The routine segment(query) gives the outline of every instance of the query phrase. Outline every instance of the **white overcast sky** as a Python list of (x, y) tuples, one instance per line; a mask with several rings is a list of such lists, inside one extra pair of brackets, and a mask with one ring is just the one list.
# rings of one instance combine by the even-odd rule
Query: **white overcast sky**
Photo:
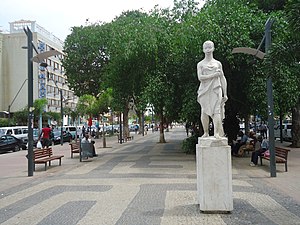
[[(9, 22), (13, 22), (22, 19), (36, 21), (39, 25), (43, 27), (54, 35), (62, 40), (64, 40), (67, 35), (71, 33), (70, 28), (74, 26), (86, 25), (86, 19), (93, 23), (98, 21), (109, 22), (124, 11), (135, 9), (142, 9), (146, 11), (153, 9), (155, 5), (159, 5), (160, 8), (173, 7), (173, 0), (50, 0), (46, 1), (36, 0), (1, 0), (0, 5), (0, 30), (9, 30)], [(197, 0), (202, 6), (205, 1), (202, 0)]]

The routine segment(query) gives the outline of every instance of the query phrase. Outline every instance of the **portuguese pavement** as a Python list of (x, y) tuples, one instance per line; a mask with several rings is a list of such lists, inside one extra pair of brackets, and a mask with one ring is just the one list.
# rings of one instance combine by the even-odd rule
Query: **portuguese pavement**
[[(272, 224), (289, 225), (300, 224), (300, 148), (293, 148), (289, 154), (288, 172), (284, 172), (284, 165), (277, 165), (277, 176), (270, 178), (269, 163), (265, 162), (265, 166), (249, 167), (250, 156), (239, 158), (232, 158), (233, 195), (234, 209), (230, 214), (205, 214), (200, 212), (196, 197), (196, 156), (183, 153), (181, 146), (182, 141), (187, 137), (183, 127), (175, 127), (168, 132), (164, 132), (167, 143), (163, 144), (158, 143), (159, 137), (159, 132), (148, 132), (146, 136), (134, 135), (134, 140), (121, 144), (117, 143), (117, 137), (107, 137), (107, 148), (102, 148), (102, 139), (96, 139), (96, 150), (99, 156), (80, 163), (78, 154), (70, 158), (70, 147), (67, 142), (63, 146), (57, 145), (53, 146), (54, 155), (63, 154), (62, 166), (58, 166), (57, 162), (53, 161), (52, 166), (45, 171), (43, 165), (37, 165), (33, 176), (28, 177), (27, 162), (26, 157), (27, 151), (22, 151), (0, 155), (0, 224), (45, 225), (75, 224), (90, 225), (108, 225), (112, 224), (129, 225), (145, 225), (207, 224), (215, 225)], [(288, 143), (282, 143), (275, 143), (289, 149)]]

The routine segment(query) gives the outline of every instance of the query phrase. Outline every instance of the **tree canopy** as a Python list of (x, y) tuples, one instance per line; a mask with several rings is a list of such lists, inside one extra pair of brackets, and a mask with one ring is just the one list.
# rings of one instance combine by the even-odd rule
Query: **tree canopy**
[[(135, 102), (138, 111), (142, 112), (148, 104), (152, 105), (156, 113), (160, 116), (161, 124), (171, 121), (189, 121), (199, 127), (200, 107), (196, 100), (199, 83), (197, 77), (196, 64), (203, 58), (202, 45), (207, 39), (215, 43), (215, 58), (222, 62), (228, 85), (228, 93), (229, 99), (226, 105), (225, 131), (230, 139), (235, 138), (237, 131), (238, 119), (247, 119), (250, 114), (259, 115), (263, 118), (267, 118), (266, 87), (267, 76), (273, 75), (274, 95), (276, 112), (288, 112), (299, 100), (299, 63), (299, 52), (292, 48), (299, 50), (299, 33), (292, 30), (299, 31), (298, 17), (299, 11), (299, 2), (291, 0), (287, 1), (271, 0), (266, 4), (262, 1), (230, 0), (208, 0), (200, 10), (194, 0), (175, 0), (173, 8), (162, 9), (157, 7), (149, 12), (138, 10), (124, 12), (109, 23), (99, 23), (73, 28), (72, 32), (65, 41), (65, 50), (66, 56), (63, 62), (70, 86), (78, 96), (91, 95), (95, 97), (110, 87), (112, 95), (111, 106), (116, 110), (124, 113), (126, 123), (130, 100)], [(242, 54), (232, 54), (232, 49), (238, 47), (250, 47), (255, 49), (259, 47), (264, 52), (264, 35), (265, 23), (268, 18), (273, 18), (275, 22), (272, 28), (272, 45), (270, 53), (265, 60), (260, 61), (251, 56)], [(287, 50), (291, 50), (294, 54), (289, 54)], [(164, 141), (164, 136), (159, 140)]]

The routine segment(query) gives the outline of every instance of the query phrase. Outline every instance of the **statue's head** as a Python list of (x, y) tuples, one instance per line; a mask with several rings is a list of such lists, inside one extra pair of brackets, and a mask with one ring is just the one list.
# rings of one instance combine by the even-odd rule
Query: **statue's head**
[(208, 40), (209, 41), (205, 41), (203, 45), (203, 52), (206, 53), (213, 52), (214, 50), (214, 43), (213, 42)]

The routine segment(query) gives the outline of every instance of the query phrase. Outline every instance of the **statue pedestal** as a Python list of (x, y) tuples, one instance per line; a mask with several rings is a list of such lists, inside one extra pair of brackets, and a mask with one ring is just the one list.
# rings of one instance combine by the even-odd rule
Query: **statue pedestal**
[(232, 182), (231, 153), (231, 149), (227, 142), (227, 138), (223, 138), (217, 139), (213, 137), (207, 137), (203, 138), (198, 138), (198, 143), (196, 146), (197, 174), (197, 186), (198, 202), (200, 205), (200, 211), (208, 213), (229, 212), (233, 210)]

